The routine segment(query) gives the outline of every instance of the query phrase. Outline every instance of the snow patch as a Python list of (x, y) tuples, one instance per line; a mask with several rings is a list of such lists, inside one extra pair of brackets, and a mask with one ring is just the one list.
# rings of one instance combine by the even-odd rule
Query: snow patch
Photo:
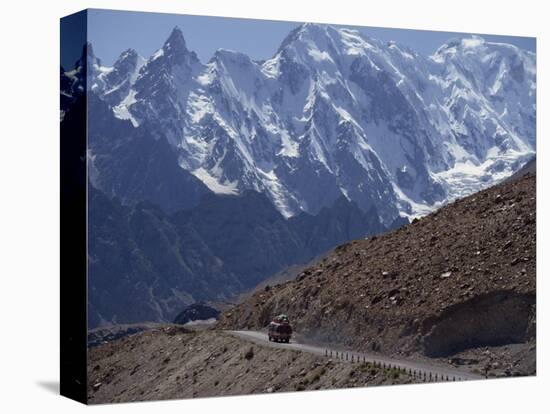
[(190, 92), (188, 99), (188, 103), (187, 110), (188, 108), (188, 113), (191, 117), (193, 123), (199, 123), (206, 114), (214, 112), (213, 106), (209, 98), (203, 95), (199, 95), (194, 92)]
[(238, 195), (237, 181), (231, 182), (219, 182), (219, 179), (215, 177), (209, 172), (205, 169), (201, 167), (191, 172), (194, 176), (201, 180), (209, 189), (215, 193), (220, 194)]
[(287, 192), (283, 185), (280, 182), (274, 170), (268, 171), (266, 172), (260, 169), (258, 169), (259, 174), (264, 178), (263, 182), (267, 189), (271, 199), (274, 204), (279, 212), (286, 218), (292, 217), (293, 213), (289, 208), (286, 194)]
[(473, 36), (475, 37), (462, 39), (462, 46), (466, 48), (474, 48), (480, 46), (484, 43), (484, 41), (481, 37)]
[(270, 78), (275, 79), (280, 75), (279, 66), (279, 59), (277, 58), (273, 58), (264, 62), (261, 68), (262, 73), (267, 77)]
[(291, 139), (287, 131), (281, 129), (281, 149), (278, 155), (282, 155), (288, 157), (299, 157), (299, 144)]
[(131, 113), (129, 109), (133, 104), (137, 102), (136, 99), (136, 90), (131, 89), (126, 97), (122, 100), (120, 104), (114, 107), (113, 108), (113, 112), (115, 116), (119, 119), (126, 120), (130, 120), (134, 127), (138, 127), (139, 123), (134, 117)]
[(163, 56), (164, 54), (164, 49), (162, 48), (158, 50), (151, 56), (150, 61), (154, 61), (159, 58)]
[(97, 64), (93, 64), (93, 67), (94, 69), (102, 74), (106, 74), (112, 72), (114, 69), (114, 67), (111, 67), (101, 66)]
[(310, 56), (317, 62), (328, 61), (333, 62), (333, 60), (330, 56), (326, 51), (321, 51), (317, 49), (312, 49), (308, 51), (309, 56)]
[(205, 86), (207, 86), (211, 84), (215, 78), (215, 75), (214, 64), (209, 64), (206, 70), (197, 77), (197, 81), (200, 85)]
[(410, 206), (412, 212), (408, 213), (405, 209), (400, 209), (400, 216), (408, 218), (411, 222), (415, 218), (419, 218), (429, 214), (439, 208), (444, 203), (436, 203), (431, 205), (424, 203), (416, 202), (410, 198), (406, 196), (404, 192), (394, 183), (392, 183), (393, 189), (399, 201), (404, 204)]

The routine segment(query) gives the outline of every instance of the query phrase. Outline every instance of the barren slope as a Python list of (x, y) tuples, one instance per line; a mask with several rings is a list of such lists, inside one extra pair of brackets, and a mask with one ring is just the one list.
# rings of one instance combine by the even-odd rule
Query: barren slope
[(476, 351), (491, 352), (486, 346), (503, 353), (509, 344), (529, 344), (523, 349), (530, 354), (530, 366), (519, 373), (534, 373), (535, 336), (536, 226), (535, 176), (530, 174), (522, 178), (496, 186), (455, 202), (409, 225), (387, 234), (342, 245), (318, 264), (304, 271), (297, 279), (260, 292), (224, 314), (217, 326), (229, 329), (261, 329), (267, 325), (272, 315), (284, 312), (289, 314), (297, 331), (305, 337), (335, 343), (340, 343), (358, 350), (375, 350), (386, 354), (419, 355), (430, 357), (443, 357)]
[(408, 375), (393, 369), (383, 369), (366, 364), (352, 364), (333, 360), (308, 353), (283, 349), (276, 349), (260, 346), (225, 333), (209, 331), (193, 332), (170, 326), (140, 333), (89, 349), (89, 379), (88, 394), (90, 403), (103, 403), (213, 396), (308, 390), (408, 383), (413, 381)]

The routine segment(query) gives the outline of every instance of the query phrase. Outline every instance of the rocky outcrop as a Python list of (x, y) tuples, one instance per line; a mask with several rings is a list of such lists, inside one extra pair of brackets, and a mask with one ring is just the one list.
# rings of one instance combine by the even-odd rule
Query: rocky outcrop
[(421, 343), (423, 354), (432, 357), (438, 357), (452, 355), (467, 349), (527, 342), (535, 338), (535, 331), (533, 322), (535, 315), (535, 294), (519, 294), (513, 291), (496, 291), (484, 295), (480, 295), (464, 302), (447, 308), (437, 317), (425, 319), (421, 329), (422, 338)]
[(210, 319), (217, 319), (220, 314), (219, 310), (207, 305), (203, 303), (195, 303), (188, 306), (179, 313), (174, 320), (174, 323), (177, 324), (183, 325), (189, 322), (196, 321), (202, 321)]

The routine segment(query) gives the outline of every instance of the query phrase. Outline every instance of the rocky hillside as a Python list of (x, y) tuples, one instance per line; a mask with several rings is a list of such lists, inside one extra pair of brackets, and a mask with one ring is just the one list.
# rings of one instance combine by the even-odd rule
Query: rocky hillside
[[(342, 245), (318, 264), (305, 270), (297, 279), (260, 292), (224, 314), (218, 325), (223, 328), (258, 329), (265, 327), (273, 315), (283, 312), (289, 314), (297, 331), (313, 339), (348, 345), (355, 349), (374, 350), (389, 354), (420, 354), (430, 357), (444, 357), (473, 349), (532, 341), (535, 335), (536, 265), (536, 177), (530, 173), (517, 180), (499, 185), (452, 203), (425, 217), (390, 233)], [(529, 350), (534, 355), (534, 345)]]
[(140, 333), (89, 349), (88, 365), (89, 373), (88, 395), (90, 403), (111, 403), (133, 401), (215, 396), (356, 387), (376, 385), (412, 383), (412, 379), (406, 374), (395, 370), (378, 368), (368, 364), (349, 364), (297, 351), (262, 347), (234, 337), (229, 334), (209, 331), (191, 332), (181, 328), (169, 326)]

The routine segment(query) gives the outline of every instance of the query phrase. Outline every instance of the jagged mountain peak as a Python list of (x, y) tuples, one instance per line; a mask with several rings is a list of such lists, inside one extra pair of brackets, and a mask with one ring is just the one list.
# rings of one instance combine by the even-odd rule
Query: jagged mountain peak
[(275, 56), (285, 60), (293, 60), (299, 63), (303, 63), (311, 69), (322, 67), (325, 71), (329, 66), (333, 72), (340, 69), (345, 60), (350, 61), (359, 57), (365, 57), (376, 60), (383, 59), (389, 56), (389, 48), (393, 52), (398, 51), (401, 57), (418, 58), (417, 54), (406, 47), (395, 42), (385, 43), (367, 36), (358, 29), (339, 27), (327, 24), (316, 24), (306, 23), (297, 27), (284, 39)]
[(131, 60), (135, 59), (139, 56), (138, 52), (134, 49), (133, 48), (129, 48), (127, 49), (121, 53), (117, 60), (117, 62), (127, 60)]
[(102, 76), (102, 80), (105, 88), (105, 100), (109, 103), (115, 105), (119, 103), (121, 99), (128, 97), (130, 90), (137, 78), (141, 69), (147, 61), (133, 49), (130, 48), (121, 53), (121, 54), (114, 64), (112, 69)]
[(88, 58), (98, 59), (97, 58), (95, 54), (93, 45), (91, 41), (87, 41), (85, 47), (84, 45), (83, 54), (84, 57), (84, 53)]
[(72, 69), (77, 70), (81, 70), (86, 67), (84, 63), (86, 62), (89, 66), (94, 63), (100, 63), (100, 60), (96, 57), (92, 43), (88, 41), (82, 46), (82, 51), (80, 56), (75, 63)]
[(305, 44), (316, 45), (319, 47), (324, 47), (337, 32), (339, 30), (327, 24), (313, 23), (303, 23), (291, 31), (284, 39), (278, 49), (276, 55), (279, 54), (289, 47), (294, 47)]
[(145, 63), (145, 59), (134, 49), (130, 48), (120, 54), (120, 55), (113, 65), (114, 71), (120, 71), (124, 73), (130, 71), (138, 69)]
[(200, 64), (196, 52), (188, 50), (182, 30), (177, 26), (175, 26), (161, 48), (156, 51), (149, 59), (148, 63), (158, 65), (158, 62), (164, 62), (170, 65), (188, 65)]
[(163, 46), (164, 50), (176, 49), (180, 49), (187, 50), (185, 39), (182, 31), (179, 26), (175, 26), (168, 37)]

